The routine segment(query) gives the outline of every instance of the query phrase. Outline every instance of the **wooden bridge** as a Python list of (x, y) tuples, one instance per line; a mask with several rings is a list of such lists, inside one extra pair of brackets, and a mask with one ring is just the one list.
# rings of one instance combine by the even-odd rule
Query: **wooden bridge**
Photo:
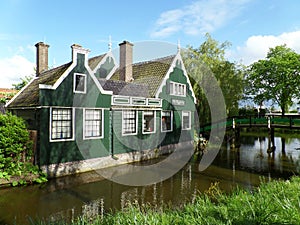
[(283, 116), (273, 115), (269, 115), (257, 117), (253, 116), (241, 117), (232, 117), (222, 121), (219, 121), (213, 124), (208, 124), (200, 128), (200, 134), (206, 134), (213, 130), (222, 130), (224, 129), (234, 131), (229, 133), (231, 134), (227, 134), (227, 141), (230, 141), (231, 148), (239, 148), (240, 144), (240, 134), (241, 128), (263, 128), (268, 130), (269, 142), (267, 152), (270, 153), (276, 150), (275, 149), (274, 132), (275, 128), (288, 129), (300, 129), (300, 115), (289, 115)]
[(213, 124), (208, 124), (201, 127), (200, 128), (200, 133), (206, 132), (210, 131), (214, 129), (220, 129), (225, 128), (227, 129), (246, 128), (258, 127), (271, 129), (276, 128), (299, 129), (300, 129), (300, 115), (289, 115), (283, 116), (265, 115), (267, 116), (263, 116), (257, 117), (253, 116), (241, 117), (242, 116), (228, 118), (225, 120), (219, 121)]

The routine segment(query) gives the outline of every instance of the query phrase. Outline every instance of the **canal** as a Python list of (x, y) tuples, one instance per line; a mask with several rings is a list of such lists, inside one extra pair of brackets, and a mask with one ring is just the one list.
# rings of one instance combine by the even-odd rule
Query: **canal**
[[(259, 185), (261, 179), (269, 180), (281, 178), (286, 179), (293, 175), (298, 175), (300, 171), (300, 141), (299, 134), (276, 134), (274, 142), (276, 148), (273, 153), (266, 153), (269, 146), (269, 139), (266, 134), (241, 133), (240, 141), (241, 145), (238, 149), (231, 149), (229, 143), (225, 142), (211, 165), (205, 171), (199, 171), (200, 154), (193, 156), (188, 164), (172, 177), (164, 181), (152, 185), (141, 187), (126, 186), (106, 180), (96, 172), (87, 173), (50, 180), (47, 184), (22, 187), (0, 189), (0, 224), (28, 224), (32, 221), (61, 221), (62, 219), (71, 220), (80, 215), (93, 216), (122, 209), (129, 203), (149, 204), (153, 206), (165, 204), (176, 207), (186, 202), (191, 202), (196, 194), (202, 193), (210, 187), (212, 183), (218, 182), (221, 189), (225, 192), (229, 192), (238, 185), (247, 189), (251, 189)], [(152, 161), (146, 163), (156, 163)]]

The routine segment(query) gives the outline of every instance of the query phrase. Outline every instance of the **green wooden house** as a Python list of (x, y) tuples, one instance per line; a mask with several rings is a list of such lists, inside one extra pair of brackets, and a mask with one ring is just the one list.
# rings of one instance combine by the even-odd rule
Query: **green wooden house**
[(52, 69), (48, 69), (48, 45), (42, 42), (36, 44), (37, 50), (37, 76), (19, 92), (5, 107), (13, 113), (22, 117), (27, 121), (29, 129), (37, 132), (37, 146), (35, 154), (35, 162), (51, 176), (57, 176), (142, 160), (153, 157), (160, 153), (171, 152), (176, 146), (193, 142), (195, 104), (196, 100), (179, 51), (174, 55), (143, 62), (133, 63), (132, 58), (134, 45), (125, 41), (120, 44), (119, 63), (116, 62), (115, 57), (111, 51), (95, 57), (89, 58), (89, 50), (85, 49), (78, 45), (72, 45), (72, 61)]

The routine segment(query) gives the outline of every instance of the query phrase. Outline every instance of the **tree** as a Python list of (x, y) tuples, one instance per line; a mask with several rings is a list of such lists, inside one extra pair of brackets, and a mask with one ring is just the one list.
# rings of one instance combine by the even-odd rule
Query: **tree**
[(33, 79), (33, 75), (28, 75), (30, 76), (26, 76), (23, 78), (21, 78), (21, 82), (20, 82), (16, 84), (11, 85), (15, 88), (13, 89), (20, 90), (28, 83)]
[[(187, 71), (190, 76), (193, 89), (198, 100), (197, 108), (201, 124), (208, 123), (210, 122), (210, 109), (204, 93), (199, 84), (205, 82), (205, 77), (208, 73), (212, 73), (216, 78), (223, 93), (227, 110), (227, 116), (238, 115), (238, 101), (242, 98), (244, 83), (244, 67), (228, 61), (225, 57), (225, 51), (230, 46), (229, 42), (220, 43), (212, 38), (209, 34), (206, 34), (206, 40), (197, 48), (188, 47), (187, 51), (183, 55), (183, 57)], [(213, 94), (214, 90), (210, 90), (210, 94)]]
[(263, 101), (270, 100), (278, 104), (281, 109), (282, 115), (286, 114), (285, 113), (292, 104), (293, 98), (299, 97), (300, 75), (300, 55), (285, 45), (281, 45), (274, 48), (270, 48), (265, 59), (255, 62), (249, 66), (247, 78), (248, 85), (247, 86), (247, 94), (252, 95), (255, 103), (261, 105)]

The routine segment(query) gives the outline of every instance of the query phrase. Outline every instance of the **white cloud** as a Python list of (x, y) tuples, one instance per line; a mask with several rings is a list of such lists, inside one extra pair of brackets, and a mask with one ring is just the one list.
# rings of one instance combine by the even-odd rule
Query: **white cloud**
[(187, 5), (181, 9), (177, 9), (168, 11), (162, 13), (156, 22), (153, 32), (151, 34), (152, 37), (166, 37), (171, 35), (179, 31), (183, 31), (185, 34), (192, 35), (197, 35), (202, 34), (213, 31), (227, 23), (230, 20), (238, 15), (245, 4), (251, 0), (242, 0), (238, 1), (232, 0), (198, 0), (189, 5)]
[(31, 62), (24, 57), (19, 55), (15, 55), (14, 57), (8, 58), (0, 59), (1, 77), (0, 87), (3, 88), (11, 88), (13, 84), (21, 82), (20, 78), (24, 78), (26, 76), (34, 74), (34, 69), (35, 65), (36, 64)]
[(243, 63), (243, 64), (248, 65), (254, 62), (265, 58), (269, 49), (279, 45), (286, 44), (290, 48), (294, 50), (300, 54), (300, 30), (298, 31), (290, 32), (286, 32), (281, 34), (277, 36), (271, 35), (261, 36), (263, 35), (252, 36), (247, 39), (244, 46), (239, 46), (233, 51), (228, 53), (227, 57)]

